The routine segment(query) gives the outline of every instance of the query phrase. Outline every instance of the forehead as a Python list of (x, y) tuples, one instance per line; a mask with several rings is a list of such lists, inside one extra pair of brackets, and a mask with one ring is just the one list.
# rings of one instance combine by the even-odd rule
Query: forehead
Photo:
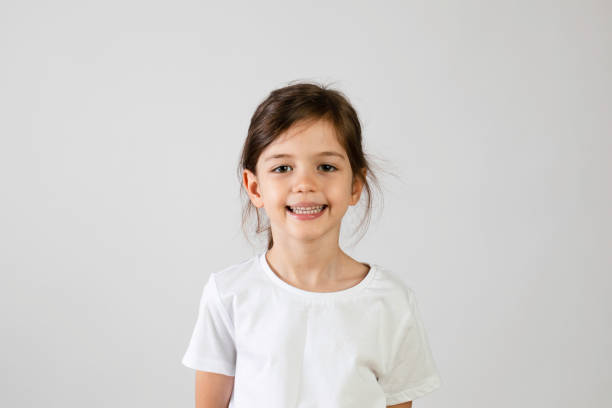
[(261, 157), (265, 160), (267, 158), (274, 155), (284, 154), (294, 156), (315, 156), (322, 152), (336, 152), (346, 157), (344, 149), (338, 140), (335, 128), (328, 120), (319, 120), (315, 121), (301, 122), (293, 125), (288, 129), (282, 133), (269, 145), (264, 150)]

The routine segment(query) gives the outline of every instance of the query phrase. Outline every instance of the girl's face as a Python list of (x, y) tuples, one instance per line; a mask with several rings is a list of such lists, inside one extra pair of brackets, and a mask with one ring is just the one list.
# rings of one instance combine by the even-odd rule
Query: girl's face
[[(275, 242), (290, 242), (291, 240), (324, 242), (326, 245), (338, 242), (341, 221), (349, 206), (358, 203), (363, 184), (357, 177), (353, 183), (352, 170), (346, 153), (338, 141), (332, 124), (324, 120), (297, 123), (283, 133), (261, 153), (256, 166), (257, 175), (253, 175), (248, 169), (243, 172), (243, 181), (252, 202), (257, 208), (264, 208), (270, 221)], [(317, 218), (303, 220), (293, 215), (287, 208), (301, 202), (311, 202), (327, 206)]]

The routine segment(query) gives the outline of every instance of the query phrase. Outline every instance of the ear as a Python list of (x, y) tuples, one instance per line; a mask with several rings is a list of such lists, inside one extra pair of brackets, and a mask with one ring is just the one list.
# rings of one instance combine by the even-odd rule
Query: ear
[(367, 170), (364, 168), (360, 171), (363, 176), (363, 180), (355, 176), (353, 177), (353, 181), (351, 199), (351, 205), (354, 205), (359, 201), (362, 190), (364, 185), (364, 181), (362, 181), (366, 179)]
[(261, 196), (260, 188), (258, 180), (256, 175), (248, 169), (244, 169), (242, 177), (243, 181), (243, 185), (251, 201), (255, 207), (259, 208), (263, 207), (263, 200)]

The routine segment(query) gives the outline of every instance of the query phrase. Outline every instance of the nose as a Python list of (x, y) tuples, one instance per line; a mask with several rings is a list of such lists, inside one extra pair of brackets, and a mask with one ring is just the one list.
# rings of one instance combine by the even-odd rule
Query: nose
[(297, 192), (308, 191), (313, 191), (317, 189), (317, 184), (315, 176), (311, 170), (302, 168), (304, 169), (295, 172), (295, 179), (293, 191)]

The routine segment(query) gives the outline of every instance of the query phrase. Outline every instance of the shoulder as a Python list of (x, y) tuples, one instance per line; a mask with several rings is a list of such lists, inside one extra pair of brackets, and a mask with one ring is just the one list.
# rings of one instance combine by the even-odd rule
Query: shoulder
[(238, 278), (244, 277), (249, 274), (249, 271), (255, 267), (257, 258), (256, 256), (250, 257), (211, 272), (210, 279), (214, 280), (216, 285), (223, 288), (227, 287), (230, 284), (239, 280)]
[(216, 290), (217, 295), (223, 305), (230, 314), (234, 314), (232, 310), (236, 300), (243, 301), (250, 298), (250, 294), (256, 293), (262, 289), (265, 284), (264, 276), (261, 272), (259, 264), (259, 255), (252, 256), (217, 270), (210, 273), (208, 283), (212, 285)]
[(258, 278), (259, 274), (257, 273), (258, 263), (258, 256), (252, 256), (247, 258), (213, 271), (209, 273), (208, 281), (213, 283), (220, 295), (238, 292), (252, 286), (253, 284), (252, 280)]
[(414, 297), (414, 292), (412, 283), (406, 280), (405, 276), (394, 270), (378, 264), (371, 264), (372, 268), (375, 269), (375, 275), (373, 283), (374, 289), (381, 291), (385, 296), (395, 300), (402, 301), (400, 300), (409, 301)]
[(413, 285), (410, 280), (409, 273), (402, 273), (377, 264), (372, 265), (377, 268), (375, 278), (369, 288), (370, 293), (375, 294), (376, 302), (380, 304), (382, 308), (383, 314), (389, 318), (392, 325), (396, 327), (405, 322), (409, 321), (415, 316), (416, 312), (417, 297)]

